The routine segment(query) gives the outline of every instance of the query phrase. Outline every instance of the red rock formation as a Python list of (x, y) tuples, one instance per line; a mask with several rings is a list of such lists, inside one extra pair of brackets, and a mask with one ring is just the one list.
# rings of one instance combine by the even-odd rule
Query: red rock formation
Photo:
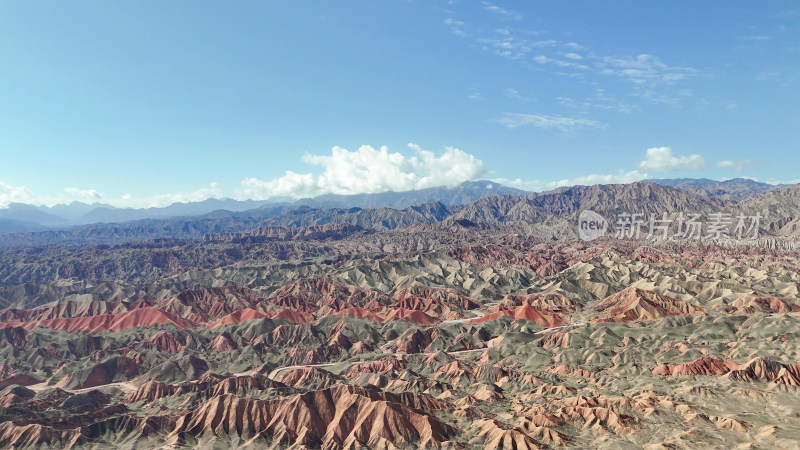
[(316, 385), (321, 385), (325, 387), (332, 385), (344, 379), (342, 377), (317, 367), (303, 367), (299, 368), (290, 368), (278, 373), (273, 379), (288, 386), (301, 386), (309, 384), (313, 380), (317, 380)]
[(480, 318), (466, 322), (469, 324), (477, 324), (494, 320), (504, 317), (509, 317), (513, 319), (520, 319), (529, 321), (541, 326), (550, 327), (566, 325), (567, 321), (559, 314), (550, 310), (540, 309), (535, 309), (526, 303), (521, 306), (512, 309), (508, 309), (503, 306), (499, 305), (490, 309), (490, 313)]
[(390, 296), (376, 289), (363, 289), (356, 286), (350, 286), (335, 282), (325, 278), (319, 277), (301, 280), (284, 286), (269, 295), (269, 301), (282, 306), (291, 306), (299, 302), (308, 305), (313, 305), (314, 310), (326, 307), (338, 311), (352, 307), (360, 307), (372, 310), (376, 310), (393, 303)]
[(635, 288), (629, 288), (608, 297), (594, 308), (604, 314), (597, 321), (629, 322), (633, 321), (650, 320), (672, 316), (684, 316), (707, 315), (702, 309), (685, 301), (662, 295), (652, 291)]
[(773, 314), (777, 313), (800, 312), (800, 306), (787, 300), (776, 297), (764, 297), (753, 294), (749, 294), (740, 297), (726, 308), (726, 312), (730, 314), (739, 314), (748, 315), (758, 313)]
[(638, 248), (631, 254), (631, 258), (637, 260), (648, 263), (679, 263), (675, 258), (660, 250), (649, 246), (643, 246)]
[(246, 308), (235, 312), (223, 317), (209, 325), (208, 328), (212, 329), (222, 325), (238, 324), (244, 321), (267, 318), (268, 316), (250, 308)]
[(417, 330), (407, 333), (395, 340), (396, 352), (409, 354), (422, 352), (432, 341), (431, 333), (430, 330)]
[(269, 314), (270, 317), (276, 319), (280, 319), (295, 323), (314, 323), (314, 317), (289, 308), (286, 308), (279, 311)]
[(417, 310), (409, 310), (402, 308), (390, 310), (384, 317), (384, 321), (395, 320), (403, 320), (408, 322), (426, 325), (432, 325), (438, 322), (437, 321), (421, 311)]
[(23, 386), (14, 386), (0, 391), (0, 408), (10, 408), (14, 406), (22, 406), (35, 396), (35, 392)]
[(176, 386), (157, 381), (149, 381), (139, 386), (135, 391), (127, 393), (124, 399), (125, 403), (133, 403), (139, 401), (151, 402), (161, 398), (175, 394), (178, 389)]
[(0, 322), (26, 322), (39, 320), (63, 318), (89, 317), (104, 314), (118, 314), (140, 308), (151, 306), (146, 300), (142, 300), (130, 302), (116, 301), (111, 302), (97, 301), (78, 301), (70, 300), (60, 302), (47, 306), (31, 309), (8, 309), (0, 312)]
[(238, 346), (232, 339), (228, 333), (224, 333), (219, 335), (210, 342), (210, 353), (213, 354), (226, 351), (234, 350), (238, 348)]
[(574, 376), (578, 376), (583, 377), (588, 379), (593, 377), (594, 373), (590, 371), (581, 368), (573, 370), (566, 364), (555, 366), (551, 366), (546, 369), (547, 372), (561, 375)]
[(0, 446), (7, 448), (34, 448), (45, 444), (54, 444), (63, 445), (64, 448), (69, 448), (82, 441), (79, 430), (70, 429), (64, 430), (58, 429), (48, 426), (37, 424), (17, 425), (10, 421), (0, 423)]
[(738, 364), (732, 361), (725, 361), (708, 357), (704, 357), (695, 361), (684, 364), (663, 364), (653, 369), (652, 373), (659, 376), (686, 375), (704, 375), (708, 376), (717, 375), (724, 375), (732, 380), (749, 382), (754, 381), (761, 381), (772, 382), (783, 385), (800, 386), (800, 364), (784, 364), (761, 357), (754, 358), (744, 364)]
[(373, 351), (373, 347), (366, 343), (362, 341), (358, 341), (353, 344), (349, 351), (353, 355), (369, 353), (369, 352)]
[(689, 363), (681, 364), (663, 364), (653, 369), (652, 374), (660, 376), (689, 375), (720, 375), (728, 373), (733, 368), (737, 367), (737, 364), (730, 361), (725, 361), (709, 357), (704, 357)]
[(350, 307), (337, 312), (336, 311), (336, 315), (342, 317), (350, 316), (373, 321), (375, 322), (382, 323), (383, 321), (378, 315), (374, 313), (363, 308), (357, 307)]
[(0, 390), (6, 387), (14, 384), (22, 386), (28, 386), (42, 382), (43, 381), (26, 374), (19, 374), (0, 380)]
[(410, 286), (397, 292), (394, 297), (397, 301), (397, 306), (412, 309), (419, 309), (403, 305), (412, 305), (416, 304), (421, 305), (430, 304), (442, 305), (450, 308), (471, 309), (476, 309), (481, 305), (473, 299), (464, 295), (453, 289), (440, 288), (428, 286), (419, 283), (415, 283)]
[(139, 374), (139, 367), (132, 359), (120, 356), (116, 356), (100, 364), (78, 371), (69, 373), (56, 383), (55, 387), (70, 389), (81, 389), (105, 385), (120, 380), (130, 380)]
[(543, 277), (550, 277), (556, 275), (567, 267), (565, 264), (555, 261), (549, 261), (536, 268), (536, 273)]
[(187, 336), (166, 331), (160, 331), (141, 344), (142, 347), (147, 348), (154, 348), (160, 351), (171, 353), (178, 353), (184, 348), (187, 343)]
[(403, 361), (395, 358), (384, 357), (374, 361), (353, 364), (348, 370), (346, 374), (346, 378), (354, 378), (363, 373), (380, 373), (384, 374), (396, 371), (401, 371), (404, 369), (404, 365)]
[(78, 332), (97, 333), (107, 331), (117, 331), (137, 327), (148, 327), (173, 325), (180, 329), (195, 327), (193, 323), (161, 310), (151, 307), (142, 307), (128, 312), (117, 314), (104, 314), (96, 316), (73, 318), (46, 319), (27, 322), (14, 322), (0, 323), (0, 328), (13, 327), (18, 327), (30, 330), (38, 326), (71, 332)]
[(536, 309), (543, 310), (550, 310), (556, 312), (572, 312), (581, 305), (575, 300), (558, 293), (536, 293), (538, 294), (522, 295), (509, 294), (505, 296), (499, 304), (508, 309), (526, 304)]
[(473, 421), (473, 426), (479, 430), (476, 437), (469, 443), (477, 443), (483, 440), (484, 449), (523, 450), (534, 450), (542, 448), (538, 444), (535, 439), (527, 434), (526, 430), (520, 427), (513, 428), (491, 419), (481, 419)]
[(557, 416), (563, 417), (567, 420), (576, 420), (584, 422), (584, 427), (602, 432), (608, 429), (620, 434), (625, 434), (637, 432), (638, 431), (628, 425), (636, 420), (632, 417), (619, 414), (611, 408), (595, 406), (561, 406), (558, 410)]
[(167, 442), (179, 445), (182, 435), (194, 436), (202, 440), (228, 435), (252, 436), (251, 444), (263, 437), (287, 444), (331, 448), (362, 446), (377, 447), (392, 445), (403, 447), (411, 445), (423, 446), (439, 446), (457, 431), (424, 411), (443, 408), (448, 406), (429, 397), (415, 394), (400, 395), (346, 386), (311, 392), (282, 399), (268, 401), (237, 397), (229, 394), (215, 397), (179, 418)]
[(237, 286), (226, 286), (214, 288), (200, 289), (183, 291), (160, 302), (161, 308), (180, 317), (200, 323), (206, 323), (220, 318), (237, 310), (254, 307), (265, 300), (249, 288)]
[(735, 367), (726, 375), (731, 379), (739, 381), (775, 381), (782, 378), (783, 384), (796, 385), (800, 384), (800, 379), (796, 378), (796, 373), (792, 373), (786, 366), (778, 362), (761, 357), (757, 357), (745, 363)]

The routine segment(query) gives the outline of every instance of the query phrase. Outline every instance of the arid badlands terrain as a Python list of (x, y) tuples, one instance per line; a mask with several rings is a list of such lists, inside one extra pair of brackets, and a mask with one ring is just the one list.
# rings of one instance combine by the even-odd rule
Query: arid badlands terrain
[[(800, 261), (795, 241), (800, 234), (800, 190), (797, 185), (754, 191), (742, 186), (713, 190), (642, 183), (572, 188), (537, 195), (488, 197), (466, 204), (431, 203), (407, 208), (340, 209), (298, 208), (242, 217), (213, 215), (200, 219), (155, 221), (0, 236), (0, 447), (9, 448), (504, 448), (798, 448), (800, 437)], [(759, 239), (617, 239), (610, 235), (586, 242), (577, 238), (577, 215), (587, 208), (609, 217), (624, 212), (728, 211), (762, 215)]]

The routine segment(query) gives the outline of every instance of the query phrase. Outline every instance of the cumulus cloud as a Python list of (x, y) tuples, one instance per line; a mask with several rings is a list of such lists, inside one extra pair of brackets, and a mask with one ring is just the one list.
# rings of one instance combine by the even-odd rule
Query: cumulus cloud
[(491, 12), (499, 16), (512, 17), (519, 19), (523, 16), (522, 15), (514, 11), (503, 8), (488, 2), (484, 1), (482, 3), (487, 11)]
[(736, 161), (732, 160), (726, 160), (720, 161), (715, 164), (718, 167), (729, 168), (733, 168), (735, 171), (740, 172), (745, 169), (753, 166), (752, 162), (748, 159), (744, 159)]
[(644, 160), (639, 163), (639, 168), (645, 170), (649, 170), (657, 172), (684, 171), (695, 171), (705, 169), (706, 163), (703, 157), (697, 154), (686, 156), (675, 156), (670, 147), (658, 147), (648, 149)]
[(87, 203), (94, 203), (102, 200), (103, 196), (95, 189), (82, 189), (69, 187), (64, 189), (68, 196), (75, 200)]
[(213, 198), (223, 198), (223, 193), (221, 188), (218, 183), (212, 182), (207, 187), (203, 187), (191, 192), (185, 193), (161, 194), (153, 196), (138, 198), (132, 197), (128, 194), (124, 195), (119, 199), (108, 199), (107, 202), (115, 206), (134, 207), (138, 208), (155, 207), (163, 207), (175, 203), (181, 203), (198, 202)]
[(212, 198), (223, 198), (223, 192), (218, 183), (212, 182), (208, 186), (189, 192), (183, 192), (164, 194), (142, 197), (136, 197), (128, 193), (118, 197), (108, 197), (94, 189), (88, 189), (68, 188), (64, 189), (65, 194), (57, 197), (37, 197), (35, 204), (41, 204), (51, 206), (55, 204), (66, 204), (74, 201), (78, 201), (91, 204), (96, 203), (108, 204), (116, 207), (137, 208), (164, 207), (176, 203), (200, 202)]
[(0, 208), (6, 208), (12, 203), (22, 203), (34, 205), (43, 205), (50, 206), (61, 203), (69, 203), (75, 201), (79, 201), (89, 203), (95, 203), (103, 199), (102, 195), (98, 191), (91, 189), (67, 188), (57, 195), (53, 196), (42, 196), (37, 194), (24, 186), (13, 186), (0, 181)]
[(305, 163), (323, 168), (323, 173), (316, 177), (312, 173), (301, 174), (287, 171), (284, 176), (268, 181), (252, 178), (242, 180), (240, 196), (255, 199), (311, 197), (324, 194), (337, 194), (346, 195), (392, 191), (405, 191), (440, 186), (453, 186), (462, 182), (475, 179), (486, 172), (484, 162), (455, 147), (446, 147), (442, 154), (437, 155), (414, 144), (408, 144), (415, 154), (409, 157), (397, 152), (390, 152), (386, 146), (377, 149), (364, 145), (354, 152), (340, 147), (333, 147), (330, 155), (306, 155), (302, 158)]
[(551, 181), (498, 178), (491, 181), (509, 186), (536, 192), (550, 190), (565, 186), (607, 184), (625, 184), (652, 178), (647, 171), (659, 172), (685, 170), (701, 170), (707, 165), (701, 155), (675, 156), (670, 147), (659, 147), (647, 149), (645, 160), (640, 162), (637, 170), (625, 170), (621, 169), (615, 173), (605, 174), (593, 174)]
[(532, 126), (540, 128), (554, 128), (563, 131), (569, 131), (580, 128), (604, 128), (605, 124), (591, 119), (566, 117), (554, 115), (532, 114), (515, 113), (505, 112), (496, 122), (510, 129), (526, 126)]
[(0, 183), (0, 207), (6, 208), (11, 203), (32, 203), (35, 199), (35, 195), (24, 186), (14, 186), (1, 182)]
[(151, 207), (162, 207), (178, 202), (197, 202), (213, 198), (223, 198), (222, 191), (218, 183), (212, 183), (205, 187), (186, 193), (161, 194), (147, 197), (135, 197), (130, 194), (125, 194), (118, 198), (108, 197), (94, 189), (84, 189), (72, 187), (66, 188), (56, 196), (39, 195), (23, 186), (13, 186), (0, 182), (0, 208), (8, 207), (10, 203), (22, 203), (43, 206), (52, 206), (58, 204), (68, 204), (75, 201), (91, 204), (100, 203), (107, 204), (118, 207), (146, 208)]
[[(322, 168), (321, 174), (286, 172), (283, 176), (267, 181), (256, 178), (245, 178), (231, 196), (242, 200), (247, 199), (261, 200), (287, 198), (294, 199), (329, 194), (351, 195), (395, 191), (399, 192), (441, 186), (453, 186), (479, 177), (487, 172), (483, 162), (474, 156), (454, 147), (446, 147), (438, 155), (415, 144), (407, 144), (414, 154), (408, 155), (398, 152), (390, 152), (387, 147), (374, 148), (370, 146), (363, 146), (354, 151), (334, 146), (329, 155), (304, 155), (302, 159), (306, 164)], [(142, 208), (167, 206), (174, 203), (200, 202), (212, 198), (224, 198), (223, 188), (215, 182), (190, 192), (182, 192), (140, 197), (126, 193), (119, 197), (106, 196), (97, 190), (68, 187), (56, 196), (40, 196), (23, 186), (13, 186), (0, 181), (0, 209), (16, 202), (37, 205), (50, 206), (78, 201), (89, 203), (102, 203), (120, 207)]]
[(766, 180), (765, 179), (765, 183), (773, 185), (786, 185), (799, 184), (800, 182), (800, 178), (791, 180), (781, 180), (774, 178), (770, 178)]
[(508, 186), (535, 192), (545, 191), (555, 189), (559, 187), (581, 185), (610, 184), (621, 184), (644, 180), (650, 178), (648, 174), (637, 170), (627, 171), (620, 170), (618, 173), (610, 174), (593, 174), (566, 179), (552, 181), (532, 180), (510, 179), (503, 178), (493, 179), (492, 181)]

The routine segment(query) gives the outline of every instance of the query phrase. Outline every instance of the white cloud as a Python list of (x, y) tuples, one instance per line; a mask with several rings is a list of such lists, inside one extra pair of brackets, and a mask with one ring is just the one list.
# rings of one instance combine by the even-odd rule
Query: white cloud
[(789, 185), (796, 184), (800, 183), (800, 178), (791, 180), (779, 180), (775, 178), (770, 178), (765, 181), (765, 183), (773, 185)]
[(101, 201), (103, 197), (97, 190), (91, 189), (84, 189), (74, 188), (70, 187), (63, 190), (72, 198), (78, 201), (88, 203), (92, 203)]
[(247, 198), (257, 200), (288, 197), (297, 198), (312, 197), (320, 194), (321, 190), (318, 188), (317, 181), (312, 174), (299, 174), (291, 171), (287, 171), (284, 176), (269, 181), (265, 181), (255, 178), (246, 178), (241, 183), (241, 189), (240, 198)]
[[(605, 85), (616, 88), (620, 85), (626, 94), (643, 102), (677, 104), (684, 102), (686, 98), (676, 95), (674, 91), (688, 78), (700, 75), (701, 71), (691, 67), (665, 62), (656, 55), (643, 52), (615, 55), (595, 51), (581, 43), (554, 39), (541, 39), (536, 37), (547, 34), (546, 30), (526, 29), (498, 25), (515, 13), (484, 1), (484, 8), (494, 12), (494, 26), (470, 27), (471, 39), (483, 50), (504, 58), (516, 61), (521, 65), (535, 71), (544, 71), (598, 85)], [(466, 36), (463, 25), (454, 19), (447, 19), (445, 23), (455, 35)]]
[(538, 192), (550, 190), (565, 186), (607, 184), (619, 184), (630, 183), (650, 178), (648, 174), (637, 170), (626, 172), (621, 169), (618, 173), (612, 174), (592, 174), (568, 179), (564, 179), (552, 181), (509, 179), (503, 178), (493, 179), (494, 182), (504, 185), (521, 189)]
[(79, 201), (89, 203), (98, 203), (103, 197), (98, 191), (91, 189), (65, 188), (62, 193), (55, 196), (42, 196), (38, 195), (24, 186), (13, 186), (0, 182), (0, 208), (8, 207), (10, 203), (22, 203), (34, 205), (46, 205), (50, 206), (61, 203), (69, 203), (73, 201)]
[(513, 12), (488, 2), (482, 2), (486, 10), (498, 15), (505, 16), (515, 15), (516, 13)]
[(505, 112), (496, 122), (510, 129), (528, 125), (540, 128), (555, 128), (564, 131), (568, 131), (580, 128), (604, 128), (605, 124), (590, 119), (582, 118), (575, 118), (553, 115), (531, 114), (515, 113)]
[(622, 57), (607, 56), (599, 58), (598, 68), (601, 74), (617, 76), (621, 78), (634, 82), (636, 84), (642, 84), (646, 83), (651, 85), (664, 84), (672, 84), (686, 77), (684, 76), (695, 74), (696, 70), (688, 67), (670, 66), (664, 63), (658, 58), (652, 55), (646, 54), (642, 54), (632, 57), (628, 56)]
[(766, 41), (771, 39), (771, 36), (765, 35), (757, 35), (755, 36), (744, 36), (740, 37), (740, 39), (750, 41)]
[[(474, 156), (454, 147), (447, 147), (438, 155), (415, 144), (407, 144), (415, 153), (409, 156), (396, 152), (389, 152), (386, 147), (375, 149), (369, 146), (363, 146), (352, 152), (340, 147), (334, 147), (329, 155), (306, 155), (302, 158), (305, 163), (324, 168), (321, 174), (287, 172), (281, 177), (266, 181), (255, 178), (247, 178), (241, 181), (240, 186), (233, 194), (234, 198), (263, 200), (277, 198), (297, 198), (310, 197), (330, 193), (343, 195), (392, 191), (406, 191), (439, 186), (454, 186), (462, 182), (475, 179), (487, 172), (484, 163)], [(119, 197), (108, 197), (94, 189), (66, 188), (59, 195), (52, 197), (38, 195), (23, 186), (13, 186), (0, 182), (0, 208), (8, 207), (11, 202), (50, 206), (78, 201), (89, 203), (102, 203), (120, 207), (142, 208), (167, 206), (173, 203), (199, 202), (212, 198), (224, 198), (223, 191), (216, 181), (194, 191), (139, 197), (126, 193)]]
[(629, 113), (638, 109), (640, 106), (621, 101), (609, 94), (603, 88), (596, 88), (593, 93), (582, 100), (578, 100), (570, 97), (560, 96), (556, 98), (559, 104), (584, 111), (589, 108), (608, 110), (615, 110), (622, 113)]
[(13, 186), (0, 182), (0, 207), (6, 208), (11, 203), (32, 203), (35, 198), (34, 194), (24, 186)]
[(524, 102), (532, 101), (533, 99), (527, 95), (523, 95), (519, 90), (511, 88), (506, 88), (503, 95), (508, 98), (519, 101)]
[(448, 26), (453, 34), (460, 37), (465, 37), (469, 35), (465, 30), (466, 24), (463, 22), (452, 18), (448, 18), (444, 20), (444, 24)]
[(182, 203), (197, 202), (203, 201), (212, 198), (223, 198), (223, 193), (221, 188), (218, 183), (212, 182), (207, 186), (188, 193), (162, 194), (148, 197), (138, 198), (132, 198), (127, 194), (119, 199), (107, 199), (106, 202), (115, 206), (140, 208), (153, 207), (162, 207), (178, 202)]
[(125, 194), (118, 198), (109, 198), (94, 189), (65, 188), (62, 193), (55, 196), (44, 196), (38, 195), (23, 186), (14, 187), (0, 182), (0, 208), (5, 208), (11, 203), (24, 203), (34, 205), (52, 206), (58, 204), (68, 204), (74, 201), (92, 204), (97, 203), (109, 204), (118, 207), (131, 207), (136, 208), (159, 207), (167, 206), (176, 202), (197, 202), (212, 198), (221, 198), (223, 194), (218, 183), (212, 183), (208, 186), (188, 193), (162, 194), (148, 197), (136, 198), (129, 194)]
[(508, 29), (496, 29), (495, 32), (500, 37), (494, 37), (480, 38), (476, 40), (481, 45), (484, 50), (490, 50), (497, 55), (507, 58), (517, 60), (527, 57), (534, 49), (538, 49), (556, 46), (558, 41), (552, 39), (540, 40), (533, 40), (513, 36)]
[(318, 176), (288, 172), (282, 177), (267, 181), (251, 178), (242, 181), (239, 196), (256, 199), (311, 197), (324, 194), (338, 194), (345, 195), (394, 191), (405, 191), (440, 186), (453, 186), (462, 182), (474, 179), (487, 172), (483, 162), (471, 155), (453, 147), (446, 147), (444, 152), (439, 156), (414, 144), (408, 144), (416, 155), (408, 157), (398, 152), (390, 153), (385, 145), (377, 150), (370, 146), (363, 146), (352, 152), (338, 146), (333, 148), (329, 156), (306, 154), (303, 158), (304, 163), (324, 167), (323, 173)]
[(573, 68), (584, 70), (590, 69), (585, 65), (569, 61), (565, 61), (553, 58), (548, 57), (543, 55), (539, 55), (533, 58), (534, 61), (540, 64), (552, 64), (558, 66), (558, 67)]
[(682, 171), (694, 171), (703, 169), (707, 166), (702, 156), (695, 154), (687, 156), (674, 156), (671, 147), (658, 147), (648, 149), (644, 160), (639, 163), (639, 168), (645, 170), (651, 170), (657, 172)]
[(728, 168), (733, 168), (735, 171), (740, 172), (747, 168), (751, 168), (754, 164), (748, 159), (744, 159), (736, 161), (732, 160), (725, 160), (717, 162), (715, 165), (719, 167)]

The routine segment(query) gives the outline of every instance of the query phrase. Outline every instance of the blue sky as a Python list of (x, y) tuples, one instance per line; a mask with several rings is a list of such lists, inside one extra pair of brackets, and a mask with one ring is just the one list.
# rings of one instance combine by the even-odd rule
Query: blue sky
[(222, 197), (264, 199), (421, 188), (487, 178), (536, 191), (560, 185), (625, 182), (643, 178), (704, 177), (718, 179), (746, 176), (772, 182), (796, 182), (800, 165), (797, 125), (800, 121), (800, 6), (793, 2), (506, 2), (410, 1), (248, 2), (34, 2), (0, 2), (0, 156), (0, 206), (14, 201), (49, 204), (77, 200), (138, 207)]

